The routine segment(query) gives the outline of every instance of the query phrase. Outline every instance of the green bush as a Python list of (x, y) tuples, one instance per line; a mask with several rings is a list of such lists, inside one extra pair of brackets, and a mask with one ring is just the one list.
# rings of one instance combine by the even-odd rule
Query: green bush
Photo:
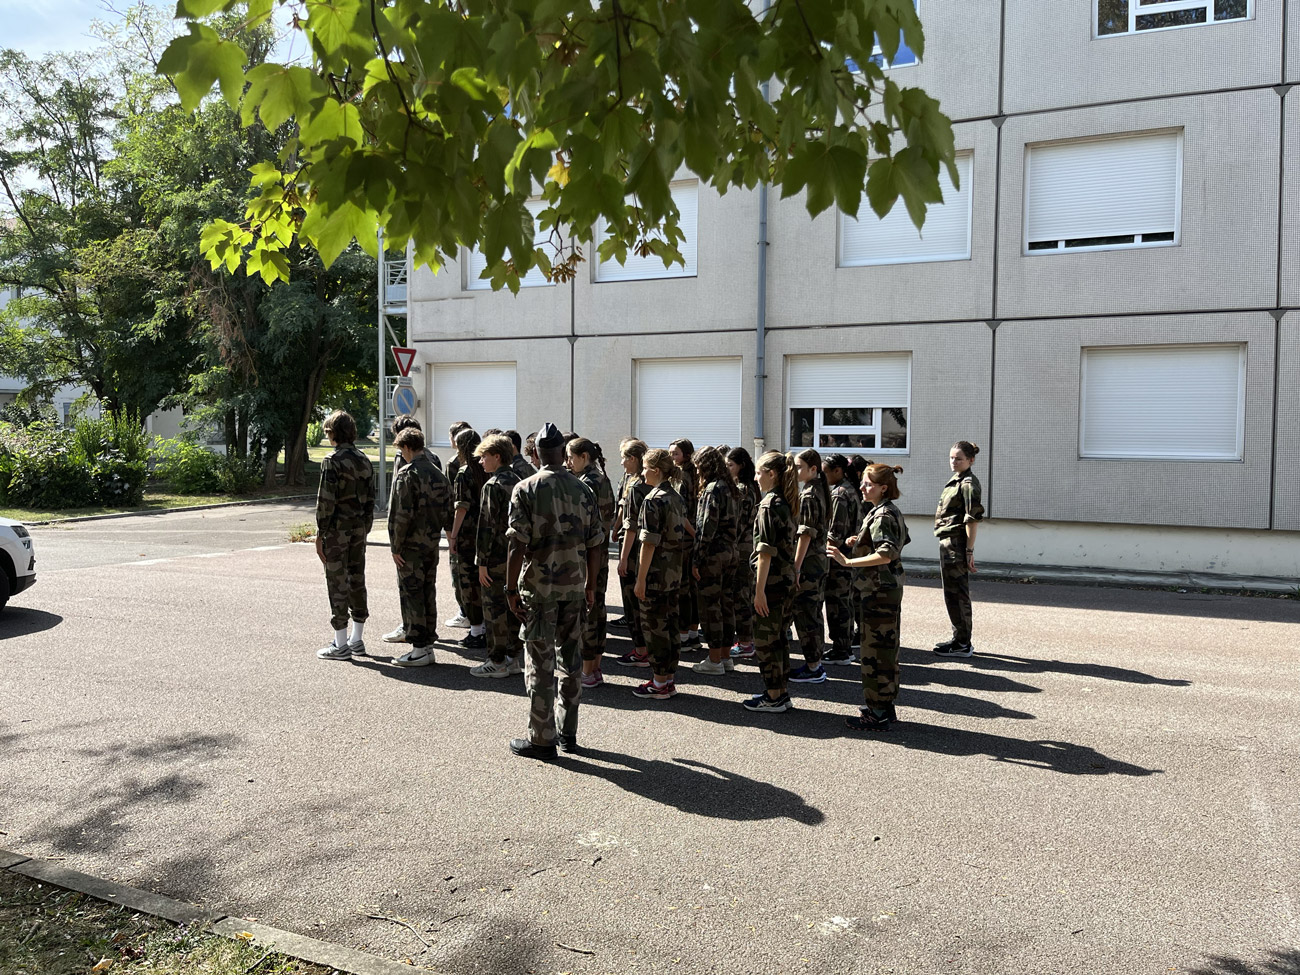
[(252, 457), (239, 457), (228, 455), (222, 458), (218, 470), (218, 478), (219, 488), (222, 493), (237, 495), (248, 494), (260, 487), (263, 479), (263, 467), (260, 461)]
[(97, 498), (101, 504), (114, 507), (134, 507), (142, 504), (144, 489), (148, 476), (148, 466), (144, 460), (128, 460), (121, 451), (109, 450), (94, 461), (90, 468)]
[(91, 468), (66, 452), (32, 453), (15, 454), (12, 474), (6, 487), (6, 503), (15, 506), (56, 510), (92, 506), (97, 501), (97, 488)]
[(308, 448), (320, 446), (325, 437), (324, 430), (323, 421), (316, 421), (309, 424), (306, 435), (306, 444)]
[(111, 454), (128, 463), (148, 463), (151, 438), (137, 415), (120, 414), (116, 416), (108, 415), (99, 418), (81, 417), (76, 421), (73, 432), (75, 451), (81, 458), (91, 462)]
[(215, 494), (221, 488), (220, 477), (221, 457), (191, 440), (173, 439), (161, 439), (156, 442), (152, 455), (155, 477), (166, 482), (177, 494)]

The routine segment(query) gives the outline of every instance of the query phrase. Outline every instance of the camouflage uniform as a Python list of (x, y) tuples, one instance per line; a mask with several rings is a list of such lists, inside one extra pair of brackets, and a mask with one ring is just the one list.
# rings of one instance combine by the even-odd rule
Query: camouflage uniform
[(972, 614), (970, 598), (966, 525), (984, 519), (981, 483), (969, 469), (962, 473), (953, 475), (942, 490), (936, 514), (934, 533), (939, 540), (941, 577), (946, 607), (952, 625), (953, 641), (964, 645), (970, 643), (972, 630)]
[[(584, 661), (600, 659), (605, 651), (607, 614), (606, 609), (606, 595), (609, 573), (609, 560), (607, 556), (601, 562), (595, 589), (595, 600), (593, 606), (589, 608), (583, 630), (582, 655)], [(607, 553), (609, 533), (613, 525), (616, 513), (616, 507), (612, 486), (604, 471), (594, 464), (588, 464), (578, 476), (595, 497), (603, 534), (602, 543)]]
[(394, 478), (388, 512), (388, 529), (391, 551), (403, 558), (404, 564), (398, 567), (399, 592), (404, 629), (409, 643), (416, 647), (429, 646), (437, 637), (436, 579), (440, 536), (452, 516), (451, 491), (445, 477), (427, 452), (421, 452), (399, 470)]
[(752, 483), (739, 485), (738, 520), (736, 551), (731, 573), (724, 585), (723, 601), (724, 627), (734, 632), (736, 641), (742, 644), (753, 643), (753, 604), (755, 577), (751, 563), (753, 548), (754, 526), (757, 509), (757, 487)]
[[(692, 550), (688, 547), (684, 559), (682, 579), (679, 594), (678, 622), (682, 632), (688, 631), (698, 623), (700, 618), (697, 600), (696, 584), (693, 575), (694, 560)], [(683, 503), (683, 508), (691, 525), (695, 527), (697, 485), (694, 480), (695, 474), (693, 470), (686, 473), (676, 484), (676, 490)]]
[(734, 608), (727, 614), (726, 590), (735, 580), (736, 544), (740, 521), (740, 501), (730, 484), (720, 481), (711, 481), (705, 487), (698, 500), (696, 516), (697, 532), (693, 548), (693, 561), (701, 576), (697, 582), (701, 624), (705, 641), (709, 647), (729, 650), (735, 637)]
[[(510, 503), (508, 539), (524, 548), (524, 560), (518, 586), (526, 617), (520, 633), (527, 647), (526, 684), (530, 701), (529, 739), (534, 745), (554, 746), (557, 730), (567, 736), (576, 736), (581, 685), (581, 644), (587, 570), (587, 551), (601, 545), (602, 533), (599, 513), (590, 491), (572, 474), (560, 468), (547, 467), (515, 486)], [(556, 701), (556, 665), (560, 672), (558, 707)]]
[(352, 620), (363, 623), (368, 617), (367, 593), (365, 579), (366, 536), (372, 528), (375, 510), (375, 489), (372, 463), (351, 443), (338, 444), (322, 461), (316, 511), (317, 530), (325, 560), (324, 566), (331, 613), (331, 627), (337, 631), (347, 628), (350, 611)]
[(822, 659), (825, 628), (823, 613), (828, 559), (826, 549), (830, 513), (817, 486), (810, 483), (801, 490), (799, 521), (796, 542), (806, 534), (811, 540), (800, 568), (798, 589), (794, 604), (794, 618), (806, 665), (810, 668), (816, 668)]
[(859, 569), (854, 584), (862, 594), (861, 627), (861, 668), (864, 697), (869, 705), (884, 706), (897, 698), (899, 683), (900, 612), (905, 575), (901, 560), (901, 550), (910, 540), (903, 515), (891, 501), (885, 501), (869, 508), (858, 533), (858, 541), (852, 552), (853, 559), (877, 553), (890, 559), (889, 564)]
[(530, 462), (520, 453), (516, 452), (513, 457), (510, 465), (520, 481), (524, 480), (536, 473), (536, 470)]
[(788, 641), (786, 635), (791, 622), (796, 583), (794, 564), (796, 523), (792, 510), (780, 493), (770, 490), (759, 502), (753, 531), (754, 549), (751, 559), (756, 579), (759, 554), (770, 553), (771, 558), (765, 589), (769, 615), (765, 616), (753, 615), (753, 636), (765, 688), (785, 694), (790, 670)]
[(627, 562), (627, 575), (619, 579), (625, 617), (628, 623), (629, 634), (633, 648), (646, 646), (638, 602), (634, 592), (637, 575), (639, 550), (638, 530), (640, 509), (650, 489), (641, 474), (625, 474), (620, 485), (617, 537), (621, 553), (623, 540), (627, 532), (632, 532), (632, 541)]
[[(853, 594), (853, 580), (858, 570), (842, 566), (830, 559), (828, 566), (825, 590), (825, 612), (833, 648), (844, 656), (850, 652), (852, 633), (856, 615)], [(849, 554), (847, 539), (853, 536), (862, 519), (860, 498), (848, 481), (842, 480), (831, 488), (831, 514), (828, 538), (842, 553)]]
[(458, 574), (457, 578), (461, 608), (472, 626), (479, 626), (484, 622), (481, 588), (475, 563), (477, 540), (477, 529), (481, 498), (481, 488), (476, 486), (471, 469), (467, 465), (460, 467), (455, 476), (453, 492), (456, 510), (465, 510), (466, 513), (456, 537), (455, 552), (458, 564)]
[[(461, 615), (466, 615), (461, 593), (460, 574), (460, 563), (457, 551), (449, 545), (449, 570), (451, 575), (452, 589)], [(458, 456), (453, 456), (448, 462), (446, 469), (446, 478), (454, 493), (454, 488), (458, 472), (462, 466)], [(451, 527), (450, 522), (447, 527)]]
[(643, 547), (649, 543), (655, 546), (646, 575), (646, 597), (641, 602), (641, 624), (654, 673), (673, 675), (679, 662), (679, 612), (681, 587), (684, 583), (685, 557), (691, 546), (685, 507), (679, 494), (666, 484), (660, 484), (650, 490), (640, 510), (638, 540)]
[(511, 494), (520, 479), (512, 467), (501, 466), (491, 475), (483, 486), (477, 525), (474, 563), (477, 568), (487, 568), (490, 583), (481, 589), (483, 615), (487, 630), (490, 661), (501, 663), (509, 656), (521, 661), (522, 648), (515, 616), (509, 609), (505, 593), (508, 546), (506, 535)]

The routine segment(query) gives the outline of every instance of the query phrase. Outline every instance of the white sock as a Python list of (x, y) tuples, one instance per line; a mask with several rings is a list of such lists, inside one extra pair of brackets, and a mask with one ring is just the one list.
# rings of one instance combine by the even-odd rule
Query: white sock
[(696, 629), (691, 629), (689, 632), (688, 637), (693, 639), (694, 638), (698, 638), (700, 632)]
[(338, 648), (342, 648), (346, 646), (348, 642), (347, 635), (347, 628), (335, 630), (334, 645)]
[(361, 641), (363, 636), (364, 621), (354, 621), (353, 620), (351, 625), (351, 633), (349, 638), (349, 642)]
[(471, 625), (470, 630), (470, 636), (479, 636), (485, 633), (485, 624), (480, 624), (478, 625)]

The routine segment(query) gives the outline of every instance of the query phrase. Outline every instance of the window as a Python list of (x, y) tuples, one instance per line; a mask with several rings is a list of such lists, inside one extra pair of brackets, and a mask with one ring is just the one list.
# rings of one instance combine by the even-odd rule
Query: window
[(635, 362), (635, 435), (653, 447), (667, 448), (674, 440), (687, 438), (697, 447), (705, 445), (738, 445), (741, 437), (741, 358), (696, 358), (692, 359), (642, 359)]
[(1095, 0), (1097, 37), (1102, 37), (1247, 19), (1253, 16), (1253, 0)]
[[(600, 263), (596, 269), (596, 282), (605, 282), (697, 276), (697, 237), (699, 181), (693, 179), (673, 182), (670, 187), (672, 198), (680, 213), (679, 225), (686, 239), (679, 245), (686, 266), (675, 264), (665, 267), (661, 258), (653, 254), (641, 258), (630, 250), (623, 265), (612, 259)], [(602, 242), (608, 235), (606, 223), (603, 218), (596, 224), (595, 239)]]
[[(899, 45), (893, 60), (889, 61), (885, 58), (878, 39), (874, 46), (874, 51), (871, 60), (881, 68), (887, 70), (891, 68), (910, 66), (919, 63), (919, 59), (916, 55), (907, 45), (900, 32)], [(846, 67), (852, 72), (857, 73), (861, 70), (853, 59), (846, 59)], [(914, 0), (914, 6), (919, 7), (919, 0)]]
[(864, 197), (856, 218), (839, 214), (839, 266), (843, 267), (970, 259), (971, 253), (972, 153), (959, 153), (955, 161), (961, 189), (953, 186), (945, 167), (941, 168), (939, 180), (944, 202), (928, 209), (923, 230), (918, 232), (901, 200), (883, 219), (878, 219)]
[(906, 453), (908, 449), (911, 353), (893, 352), (836, 356), (795, 356), (786, 358), (787, 404), (789, 411), (789, 444), (794, 451), (813, 446), (821, 453), (869, 454)]
[(426, 432), (430, 442), (438, 446), (449, 446), (448, 429), (453, 422), (464, 419), (477, 431), (493, 428), (512, 429), (516, 424), (516, 364), (512, 362), (490, 363), (437, 363), (432, 366), (432, 429)]
[[(465, 261), (466, 277), (464, 284), (465, 290), (491, 290), (491, 281), (480, 277), (488, 265), (486, 258), (476, 246), (467, 252)], [(547, 247), (551, 240), (551, 229), (542, 230), (536, 223), (539, 213), (547, 206), (544, 200), (528, 200), (524, 205), (535, 220), (534, 247)], [(552, 285), (540, 268), (534, 267), (520, 281), (521, 287), (543, 287)]]
[(1083, 350), (1081, 367), (1080, 452), (1082, 457), (1239, 461), (1243, 459), (1246, 346), (1237, 344), (1092, 348)]
[(1178, 243), (1181, 205), (1182, 132), (1161, 132), (1026, 147), (1025, 254), (1037, 254), (1070, 250), (1098, 250), (1172, 245)]

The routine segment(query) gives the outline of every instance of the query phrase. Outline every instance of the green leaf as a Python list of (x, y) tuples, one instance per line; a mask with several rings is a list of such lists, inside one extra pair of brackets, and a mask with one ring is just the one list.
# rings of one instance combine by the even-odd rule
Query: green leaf
[(273, 131), (300, 111), (304, 103), (303, 93), (300, 88), (301, 79), (295, 76), (295, 71), (306, 73), (305, 69), (270, 63), (264, 63), (250, 70), (246, 77), (249, 87), (244, 97), (241, 113), (244, 126), (251, 125), (254, 108), (268, 129)]
[(508, 187), (514, 187), (521, 168), (527, 169), (525, 162), (527, 156), (535, 151), (545, 153), (548, 167), (550, 160), (550, 154), (559, 146), (555, 134), (548, 129), (541, 129), (533, 132), (517, 145), (511, 158), (505, 169), (504, 178)]
[(176, 38), (167, 48), (158, 62), (158, 73), (171, 77), (181, 98), (182, 107), (191, 111), (198, 107), (215, 82), (219, 81), (224, 99), (233, 107), (238, 104), (244, 81), (243, 67), (248, 57), (236, 42), (222, 40), (211, 28), (200, 24), (189, 23), (190, 34)]
[(346, 202), (327, 215), (319, 206), (309, 210), (300, 232), (316, 249), (325, 265), (329, 267), (354, 239), (372, 254), (377, 248), (377, 222), (374, 215), (363, 210), (350, 202)]
[(201, 18), (233, 6), (236, 0), (178, 0), (175, 15), (176, 19), (194, 19)]

